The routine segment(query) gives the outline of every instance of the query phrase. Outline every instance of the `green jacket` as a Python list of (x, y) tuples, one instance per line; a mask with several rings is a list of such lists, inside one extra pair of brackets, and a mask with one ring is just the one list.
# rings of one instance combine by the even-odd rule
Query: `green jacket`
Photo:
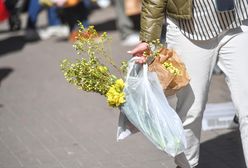
[(167, 15), (172, 18), (177, 19), (190, 19), (192, 15), (192, 1), (194, 0), (142, 0), (141, 22), (140, 39), (141, 41), (145, 41), (148, 42), (153, 40), (160, 39), (160, 38), (162, 27), (163, 22), (166, 15)]

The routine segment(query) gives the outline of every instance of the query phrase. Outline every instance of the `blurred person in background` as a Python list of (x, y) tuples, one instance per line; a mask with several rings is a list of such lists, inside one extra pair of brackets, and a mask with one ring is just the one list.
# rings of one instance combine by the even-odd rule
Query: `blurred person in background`
[(70, 32), (69, 41), (73, 42), (76, 40), (75, 38), (77, 34), (78, 28), (78, 22), (80, 21), (83, 25), (83, 26), (87, 28), (89, 25), (88, 17), (90, 12), (91, 7), (91, 3), (90, 0), (54, 0), (55, 4), (63, 9), (61, 11), (61, 16), (64, 21), (68, 24)]
[(8, 9), (9, 13), (9, 27), (10, 31), (16, 31), (21, 29), (21, 22), (20, 15), (23, 9), (23, 6), (26, 1), (27, 0), (5, 0), (5, 4), (7, 9)]
[(47, 8), (48, 27), (45, 29), (41, 30), (37, 30), (36, 25), (37, 25), (38, 17), (40, 13), (44, 8), (45, 7), (40, 4), (39, 0), (30, 0), (28, 7), (28, 15), (26, 28), (26, 32), (25, 36), (26, 40), (30, 41), (42, 39), (47, 39), (53, 36), (60, 37), (64, 37), (68, 36), (69, 32), (68, 27), (64, 25), (61, 24), (61, 21), (57, 13), (58, 7), (54, 6), (48, 7)]
[(217, 60), (220, 68), (226, 76), (227, 81), (233, 102), (237, 110), (237, 114), (244, 156), (247, 167), (248, 165), (248, 105), (247, 101), (248, 89), (248, 79), (245, 77), (248, 72), (248, 58), (247, 54), (248, 50), (246, 42), (248, 41), (248, 0), (210, 0), (206, 1), (200, 0), (142, 0), (141, 25), (140, 38), (141, 42), (133, 50), (128, 52), (134, 56), (140, 56), (143, 60), (141, 63), (147, 59), (142, 55), (149, 47), (148, 43), (154, 40), (160, 39), (162, 26), (166, 15), (167, 24), (166, 39), (167, 47), (176, 51), (185, 64), (191, 79), (190, 84), (185, 88), (176, 93), (178, 99), (176, 109), (183, 122), (187, 143), (187, 148), (184, 152), (175, 157), (175, 162), (179, 168), (191, 168), (197, 166), (199, 161), (201, 128), (203, 114), (206, 105), (211, 77)]
[(139, 42), (139, 36), (137, 32), (136, 33), (134, 24), (131, 19), (126, 13), (125, 4), (124, 0), (115, 0), (115, 11), (116, 9), (117, 18), (116, 25), (121, 37), (122, 45), (126, 46), (130, 46), (137, 45)]

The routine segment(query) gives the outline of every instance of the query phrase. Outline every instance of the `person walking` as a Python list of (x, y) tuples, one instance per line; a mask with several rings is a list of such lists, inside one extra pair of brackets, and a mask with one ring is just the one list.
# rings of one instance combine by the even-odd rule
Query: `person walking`
[(248, 4), (247, 0), (227, 0), (223, 1), (219, 0), (146, 0), (142, 3), (140, 39), (141, 43), (127, 53), (137, 56), (141, 56), (144, 63), (146, 58), (142, 56), (143, 52), (148, 49), (148, 43), (152, 41), (160, 38), (164, 17), (166, 15), (167, 26), (166, 31), (166, 39), (167, 47), (175, 50), (181, 57), (186, 66), (191, 79), (190, 84), (182, 90), (178, 91), (176, 95), (178, 99), (176, 109), (183, 122), (185, 133), (187, 140), (187, 148), (185, 152), (175, 157), (175, 163), (181, 168), (190, 168), (198, 166), (202, 117), (206, 105), (210, 81), (214, 67), (217, 61), (218, 65), (225, 74), (231, 92), (231, 96), (234, 104), (237, 109), (237, 114), (239, 121), (239, 126), (246, 165), (248, 165), (248, 105), (247, 101), (248, 87), (248, 79), (244, 77), (248, 74), (248, 57), (246, 53), (248, 52), (247, 44), (248, 38)]
[(133, 46), (138, 44), (139, 42), (139, 36), (137, 32), (135, 32), (134, 24), (129, 16), (126, 15), (125, 11), (125, 7), (124, 0), (115, 0), (115, 9), (117, 17), (116, 25), (117, 29), (120, 34), (121, 39), (122, 43), (122, 45), (127, 46)]

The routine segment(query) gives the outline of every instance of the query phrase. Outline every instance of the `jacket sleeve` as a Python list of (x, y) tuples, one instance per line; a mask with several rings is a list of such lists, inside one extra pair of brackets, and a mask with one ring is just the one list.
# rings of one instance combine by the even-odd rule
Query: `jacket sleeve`
[(142, 41), (149, 42), (153, 40), (160, 39), (161, 32), (164, 19), (165, 15), (165, 9), (167, 1), (168, 0), (142, 0), (142, 5), (141, 18), (140, 23), (141, 21), (140, 32), (140, 40)]

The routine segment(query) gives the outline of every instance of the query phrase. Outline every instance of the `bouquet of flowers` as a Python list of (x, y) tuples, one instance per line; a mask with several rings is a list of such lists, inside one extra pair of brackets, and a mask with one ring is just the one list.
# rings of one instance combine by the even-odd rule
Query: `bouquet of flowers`
[[(155, 72), (148, 72), (148, 64), (137, 64), (136, 61), (140, 58), (134, 57), (128, 63), (123, 61), (121, 67), (118, 67), (114, 62), (112, 58), (105, 48), (110, 39), (106, 32), (100, 35), (91, 25), (89, 28), (85, 29), (82, 24), (79, 24), (80, 27), (75, 44), (73, 45), (79, 55), (82, 55), (82, 57), (73, 61), (66, 59), (62, 61), (61, 68), (67, 81), (75, 86), (79, 89), (85, 91), (98, 93), (105, 96), (110, 107), (117, 107), (121, 110), (120, 119), (125, 118), (126, 122), (118, 121), (123, 123), (120, 129), (118, 127), (118, 135), (117, 139), (124, 139), (123, 133), (128, 129), (137, 130), (141, 132), (159, 149), (173, 156), (183, 152), (186, 146), (186, 142), (183, 131), (183, 127), (180, 119), (175, 112), (169, 105), (163, 91)], [(122, 78), (117, 78), (117, 76), (110, 72), (110, 65), (121, 73)]]
[(110, 72), (109, 67), (104, 64), (110, 65), (116, 69), (123, 75), (125, 68), (126, 64), (127, 63), (123, 62), (120, 68), (115, 64), (111, 56), (107, 52), (104, 47), (110, 40), (109, 36), (105, 33), (99, 35), (92, 25), (86, 29), (80, 22), (79, 24), (80, 28), (77, 35), (77, 39), (73, 46), (77, 52), (78, 55), (83, 55), (83, 58), (77, 59), (73, 62), (67, 59), (64, 59), (61, 64), (61, 68), (67, 81), (71, 84), (75, 85), (78, 89), (89, 92), (95, 92), (105, 96), (110, 106), (114, 107), (118, 107), (125, 102), (125, 96), (123, 91), (124, 87), (124, 82), (121, 78), (117, 78), (115, 75)]

